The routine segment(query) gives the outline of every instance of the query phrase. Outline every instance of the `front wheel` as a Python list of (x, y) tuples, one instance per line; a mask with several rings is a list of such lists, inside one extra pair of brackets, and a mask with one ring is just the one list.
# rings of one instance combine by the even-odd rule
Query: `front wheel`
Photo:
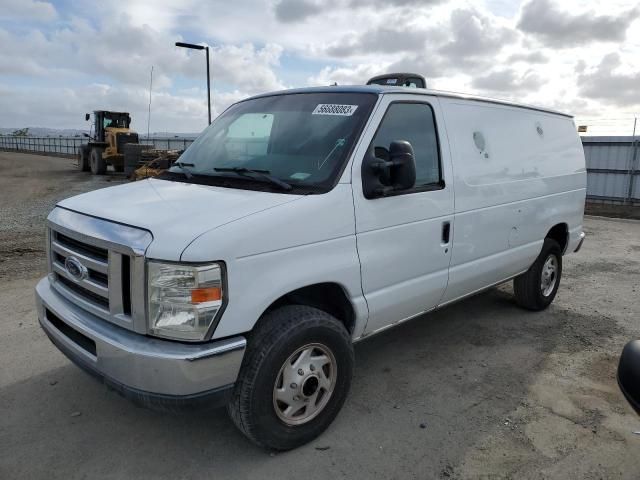
[(524, 308), (535, 311), (539, 311), (548, 307), (555, 298), (560, 282), (562, 270), (562, 252), (558, 243), (554, 240), (546, 238), (541, 251), (533, 265), (524, 273), (514, 279), (514, 291), (517, 303)]
[(89, 149), (87, 145), (83, 145), (78, 148), (77, 152), (77, 156), (78, 166), (81, 171), (85, 172), (90, 170), (89, 161)]
[(101, 148), (92, 148), (90, 155), (90, 166), (92, 174), (97, 175), (104, 175), (106, 172), (106, 162), (103, 157)]
[(342, 323), (324, 311), (301, 305), (292, 305), (283, 307), (266, 314), (252, 334), (228, 410), (236, 426), (251, 440), (258, 445), (277, 450), (289, 450), (313, 440), (327, 428), (338, 414), (347, 396), (351, 383), (354, 361), (353, 348), (349, 334)]

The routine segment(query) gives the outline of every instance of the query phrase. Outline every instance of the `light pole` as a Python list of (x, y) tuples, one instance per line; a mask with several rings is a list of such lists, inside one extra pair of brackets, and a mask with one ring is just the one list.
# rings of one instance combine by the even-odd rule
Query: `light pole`
[(211, 124), (211, 104), (210, 81), (210, 76), (209, 53), (209, 47), (205, 46), (187, 43), (181, 42), (177, 42), (174, 44), (178, 47), (193, 49), (198, 50), (205, 50), (206, 56), (207, 87), (208, 113), (208, 123)]

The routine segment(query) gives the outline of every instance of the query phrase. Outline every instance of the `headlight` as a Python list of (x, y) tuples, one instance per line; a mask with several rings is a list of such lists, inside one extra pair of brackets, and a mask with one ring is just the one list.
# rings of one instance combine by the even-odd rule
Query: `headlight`
[(148, 308), (150, 332), (155, 335), (175, 339), (198, 341), (204, 339), (222, 305), (223, 295), (222, 269), (219, 264), (199, 265), (174, 264), (148, 261)]

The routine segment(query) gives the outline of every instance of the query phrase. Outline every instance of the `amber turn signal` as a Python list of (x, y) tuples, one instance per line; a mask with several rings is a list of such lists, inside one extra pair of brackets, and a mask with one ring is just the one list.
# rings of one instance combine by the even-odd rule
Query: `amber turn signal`
[(207, 288), (203, 288), (193, 289), (191, 292), (191, 299), (192, 303), (202, 303), (221, 300), (222, 296), (221, 287), (209, 287)]

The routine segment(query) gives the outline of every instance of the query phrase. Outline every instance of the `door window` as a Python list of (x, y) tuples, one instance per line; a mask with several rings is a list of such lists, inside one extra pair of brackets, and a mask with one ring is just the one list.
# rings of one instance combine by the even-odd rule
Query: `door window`
[(393, 141), (404, 140), (410, 142), (414, 151), (416, 166), (416, 182), (415, 189), (401, 192), (408, 193), (435, 187), (443, 187), (438, 142), (433, 111), (428, 104), (414, 103), (392, 103), (389, 107), (372, 142), (372, 146), (377, 157), (387, 160), (389, 146)]

